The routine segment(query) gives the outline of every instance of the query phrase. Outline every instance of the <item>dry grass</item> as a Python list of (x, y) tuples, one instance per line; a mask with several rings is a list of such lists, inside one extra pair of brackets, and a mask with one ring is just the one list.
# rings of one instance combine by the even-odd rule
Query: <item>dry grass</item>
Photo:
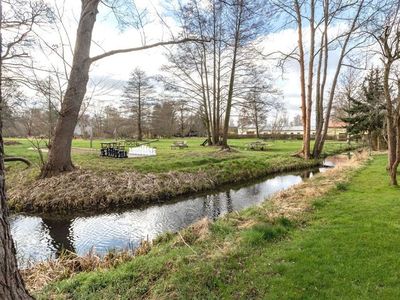
[(53, 282), (69, 278), (74, 275), (81, 272), (87, 272), (96, 270), (107, 269), (114, 267), (122, 263), (133, 259), (134, 257), (147, 254), (151, 248), (151, 242), (143, 241), (139, 247), (134, 250), (130, 250), (115, 252), (110, 252), (103, 257), (101, 257), (92, 252), (85, 256), (78, 256), (74, 253), (67, 251), (62, 254), (59, 258), (38, 263), (30, 268), (21, 270), (24, 281), (28, 289), (31, 293), (40, 290), (47, 285)]
[(202, 172), (191, 173), (173, 172), (158, 174), (153, 173), (145, 174), (134, 172), (112, 173), (105, 175), (86, 170), (79, 170), (59, 176), (35, 181), (25, 185), (22, 178), (17, 185), (8, 190), (9, 206), (17, 211), (52, 212), (95, 210), (100, 211), (112, 207), (117, 207), (141, 205), (176, 195), (196, 192), (214, 186), (214, 182), (209, 174)]
[(267, 215), (269, 219), (275, 219), (281, 217), (285, 217), (291, 219), (296, 219), (301, 214), (311, 208), (312, 200), (325, 194), (330, 190), (334, 188), (337, 184), (345, 182), (348, 180), (348, 171), (356, 169), (361, 166), (363, 162), (367, 160), (369, 156), (367, 151), (360, 152), (356, 152), (354, 156), (349, 160), (344, 156), (335, 156), (337, 165), (335, 168), (328, 170), (324, 173), (320, 174), (313, 179), (304, 182), (279, 193), (268, 202), (269, 207)]

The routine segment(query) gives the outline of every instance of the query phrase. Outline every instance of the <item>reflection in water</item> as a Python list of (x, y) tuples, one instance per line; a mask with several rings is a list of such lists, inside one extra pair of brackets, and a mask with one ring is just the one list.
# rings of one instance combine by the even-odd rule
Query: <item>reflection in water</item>
[(58, 219), (42, 218), (42, 223), (47, 230), (49, 235), (51, 239), (51, 243), (56, 251), (56, 255), (58, 255), (64, 250), (68, 250), (72, 252), (76, 252), (73, 245), (73, 241), (70, 235), (70, 228), (72, 224), (72, 221), (67, 219)]
[(20, 215), (15, 215), (10, 218), (13, 237), (16, 242), (19, 259), (21, 266), (27, 260), (38, 261), (57, 256), (62, 249), (74, 251), (79, 255), (83, 255), (89, 252), (92, 248), (99, 254), (103, 254), (112, 249), (125, 249), (129, 247), (137, 247), (143, 239), (152, 239), (161, 233), (169, 231), (177, 231), (204, 217), (214, 220), (227, 213), (260, 203), (273, 194), (299, 183), (313, 175), (313, 171), (305, 171), (294, 175), (284, 175), (271, 178), (258, 183), (252, 183), (236, 188), (228, 187), (220, 192), (215, 192), (200, 196), (190, 197), (175, 203), (166, 203), (162, 205), (149, 207), (141, 209), (136, 209), (121, 213), (112, 213), (86, 217), (78, 217), (71, 219), (62, 219), (31, 217)]

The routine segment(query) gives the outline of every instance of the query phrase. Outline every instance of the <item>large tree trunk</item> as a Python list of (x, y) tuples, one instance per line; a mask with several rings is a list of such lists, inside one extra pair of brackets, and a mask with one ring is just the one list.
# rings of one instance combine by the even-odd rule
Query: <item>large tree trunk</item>
[[(6, 200), (5, 188), (4, 147), (2, 134), (3, 122), (3, 113), (2, 108), (3, 108), (2, 85), (3, 80), (2, 75), (2, 60), (0, 55), (0, 299), (7, 300), (32, 299), (32, 298), (27, 291), (21, 276), (18, 270), (15, 247), (10, 232), (10, 226), (8, 220), (8, 210)], [(3, 12), (2, 7), (2, 1), (0, 1), (0, 24), (2, 21)], [(2, 34), (0, 30), (0, 53), (3, 53), (2, 44)]]
[(98, 11), (99, 0), (82, 0), (82, 10), (78, 27), (73, 62), (67, 88), (62, 104), (59, 118), (58, 118), (54, 136), (47, 163), (42, 167), (41, 177), (50, 177), (57, 174), (74, 169), (71, 158), (71, 145), (75, 128), (78, 118), (81, 105), (85, 95), (89, 76), (89, 70), (91, 62), (90, 57), (90, 49), (93, 29)]
[[(398, 145), (398, 138), (396, 135), (396, 130), (394, 114), (392, 100), (390, 92), (389, 79), (390, 71), (392, 62), (386, 62), (384, 65), (384, 78), (383, 80), (384, 92), (386, 103), (386, 108), (387, 112), (386, 116), (387, 122), (386, 127), (387, 125), (388, 155), (388, 169), (391, 180), (391, 185), (398, 185), (397, 178), (397, 168), (399, 164), (397, 155), (400, 145)], [(397, 129), (397, 135), (400, 135), (399, 128)], [(399, 124), (398, 117), (396, 122), (398, 126)]]
[(18, 270), (16, 258), (16, 253), (13, 240), (10, 234), (10, 226), (8, 220), (8, 211), (6, 201), (5, 188), (3, 144), (2, 136), (0, 139), (1, 154), (0, 163), (0, 262), (0, 299), (8, 300), (23, 299), (33, 299), (27, 292), (23, 281)]

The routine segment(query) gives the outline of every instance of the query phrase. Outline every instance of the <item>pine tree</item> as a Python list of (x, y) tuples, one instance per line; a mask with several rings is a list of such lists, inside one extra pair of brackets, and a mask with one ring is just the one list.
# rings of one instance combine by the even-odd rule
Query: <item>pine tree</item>
[(384, 128), (384, 116), (385, 110), (382, 77), (379, 69), (372, 69), (364, 80), (361, 95), (357, 97), (348, 96), (348, 100), (350, 104), (348, 108), (343, 109), (347, 116), (340, 119), (347, 123), (347, 131), (350, 136), (358, 136), (367, 133), (370, 145), (371, 147), (373, 134), (380, 136)]

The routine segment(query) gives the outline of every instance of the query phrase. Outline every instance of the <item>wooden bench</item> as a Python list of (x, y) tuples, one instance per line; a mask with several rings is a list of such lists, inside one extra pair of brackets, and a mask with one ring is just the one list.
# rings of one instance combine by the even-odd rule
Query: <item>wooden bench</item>
[(184, 148), (188, 148), (188, 146), (186, 142), (187, 141), (176, 141), (171, 145), (171, 149), (175, 149), (177, 148), (181, 149)]

